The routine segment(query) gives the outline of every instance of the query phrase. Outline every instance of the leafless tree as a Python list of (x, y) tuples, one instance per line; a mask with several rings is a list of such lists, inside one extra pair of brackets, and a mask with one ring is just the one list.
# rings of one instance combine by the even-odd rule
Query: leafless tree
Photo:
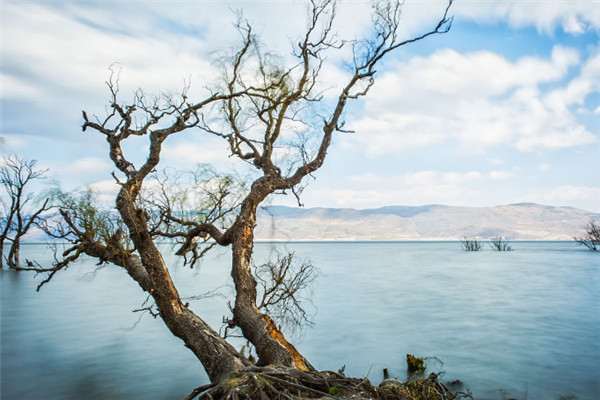
[(586, 225), (586, 235), (583, 237), (574, 237), (574, 240), (581, 245), (586, 246), (589, 250), (594, 251), (600, 251), (600, 224), (593, 220), (589, 220)]
[(498, 251), (513, 251), (512, 247), (508, 241), (502, 237), (498, 236), (494, 237), (492, 237), (489, 244), (492, 249)]
[(483, 246), (480, 241), (476, 238), (469, 237), (465, 236), (461, 241), (462, 246), (465, 251), (481, 251)]
[[(21, 239), (28, 233), (31, 227), (40, 223), (42, 219), (41, 214), (49, 209), (47, 199), (40, 205), (35, 205), (35, 194), (31, 190), (31, 183), (37, 180), (44, 179), (47, 170), (36, 168), (36, 161), (17, 156), (10, 156), (3, 159), (0, 171), (0, 183), (4, 190), (2, 194), (2, 217), (0, 221), (0, 261), (3, 265), (5, 260), (8, 267), (15, 269), (21, 269), (19, 256)], [(11, 242), (8, 256), (4, 257), (4, 246), (6, 242)]]
[[(263, 267), (253, 268), (254, 231), (258, 206), (273, 194), (290, 193), (298, 198), (305, 179), (322, 166), (334, 135), (344, 132), (344, 111), (349, 101), (364, 97), (375, 82), (376, 68), (387, 55), (401, 47), (433, 35), (447, 32), (453, 19), (449, 17), (450, 0), (439, 21), (431, 30), (417, 37), (401, 40), (398, 33), (401, 2), (374, 2), (371, 39), (358, 42), (337, 40), (333, 27), (337, 4), (332, 0), (314, 0), (310, 2), (307, 29), (294, 47), (292, 64), (288, 65), (261, 44), (247, 21), (239, 19), (236, 26), (241, 36), (240, 49), (220, 64), (224, 67), (223, 83), (200, 101), (190, 101), (186, 88), (177, 96), (150, 96), (139, 91), (131, 104), (121, 104), (119, 97), (118, 75), (109, 78), (110, 112), (102, 118), (83, 115), (83, 130), (96, 132), (106, 137), (110, 158), (118, 171), (113, 175), (120, 187), (116, 200), (116, 209), (102, 212), (91, 200), (70, 201), (68, 196), (61, 209), (62, 223), (54, 235), (69, 240), (71, 245), (54, 265), (52, 275), (83, 254), (122, 267), (153, 299), (161, 317), (173, 334), (182, 339), (203, 365), (211, 381), (216, 383), (236, 372), (253, 365), (182, 301), (155, 241), (169, 237), (178, 243), (176, 252), (192, 265), (203, 255), (206, 248), (215, 245), (232, 247), (231, 275), (235, 289), (235, 296), (228, 324), (239, 329), (244, 337), (253, 345), (258, 357), (257, 365), (275, 365), (298, 371), (313, 371), (313, 367), (286, 338), (268, 312), (277, 312), (278, 307), (295, 309), (297, 300), (295, 296), (313, 277), (311, 268), (304, 264), (295, 264), (285, 256)], [(232, 155), (248, 163), (255, 171), (256, 178), (245, 188), (228, 177), (201, 178), (193, 192), (202, 206), (190, 213), (173, 200), (178, 189), (153, 175), (160, 161), (162, 144), (171, 136), (194, 128), (223, 139)], [(345, 46), (352, 46), (353, 57), (348, 77), (332, 104), (326, 104), (318, 78), (331, 53)], [(150, 142), (146, 161), (136, 166), (122, 146), (130, 137), (145, 137)], [(147, 193), (150, 182), (159, 190)], [(281, 286), (288, 287), (282, 296)]]

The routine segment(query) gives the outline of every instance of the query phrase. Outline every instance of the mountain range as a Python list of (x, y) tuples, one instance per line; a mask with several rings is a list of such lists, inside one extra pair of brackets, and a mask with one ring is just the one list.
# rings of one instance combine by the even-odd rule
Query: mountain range
[(584, 236), (585, 226), (588, 220), (600, 220), (600, 214), (590, 212), (570, 207), (559, 207), (528, 203), (520, 203), (493, 207), (465, 207), (436, 205), (414, 206), (390, 206), (372, 209), (328, 208), (300, 208), (280, 206), (269, 206), (261, 208), (259, 212), (256, 231), (256, 240), (324, 241), (349, 240), (380, 241), (409, 240), (458, 240), (466, 236), (488, 239), (494, 236), (501, 236), (509, 240), (572, 240), (573, 236)]

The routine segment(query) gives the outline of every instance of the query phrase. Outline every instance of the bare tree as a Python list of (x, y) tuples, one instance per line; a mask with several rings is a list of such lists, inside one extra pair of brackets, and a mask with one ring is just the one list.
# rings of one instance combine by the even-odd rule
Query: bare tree
[[(297, 63), (287, 67), (253, 40), (251, 26), (239, 22), (238, 28), (248, 44), (242, 55), (254, 57), (254, 63), (245, 63), (246, 59), (236, 55), (229, 66), (236, 73), (227, 73), (224, 88), (230, 96), (221, 103), (219, 124), (215, 127), (209, 123), (203, 124), (202, 129), (226, 140), (232, 154), (247, 162), (262, 174), (251, 186), (249, 194), (242, 203), (238, 218), (226, 234), (233, 253), (232, 275), (237, 293), (232, 321), (255, 346), (260, 362), (309, 369), (306, 361), (276, 328), (270, 317), (256, 309), (256, 282), (250, 270), (257, 208), (270, 194), (290, 192), (298, 198), (298, 189), (304, 179), (323, 165), (334, 133), (344, 131), (343, 113), (348, 101), (365, 96), (375, 82), (376, 66), (389, 53), (402, 46), (448, 30), (452, 21), (447, 16), (451, 1), (442, 18), (434, 29), (418, 37), (402, 41), (398, 39), (400, 2), (377, 2), (374, 7), (373, 22), (374, 30), (371, 40), (354, 43), (352, 69), (347, 84), (343, 86), (333, 107), (321, 109), (318, 113), (320, 120), (315, 120), (315, 104), (323, 103), (322, 93), (318, 91), (318, 77), (329, 52), (340, 47), (345, 43), (336, 40), (332, 30), (336, 10), (334, 1), (313, 2), (305, 35), (299, 41), (294, 53)], [(299, 127), (300, 133), (296, 139), (301, 143), (295, 148), (296, 154), (289, 154), (281, 161), (276, 151), (284, 148), (289, 151), (291, 126)], [(233, 95), (245, 91), (241, 97)]]
[(589, 220), (586, 225), (586, 235), (583, 237), (574, 237), (574, 240), (581, 245), (586, 246), (589, 250), (594, 251), (600, 251), (600, 225), (593, 220)]
[[(232, 256), (231, 274), (235, 289), (232, 316), (226, 320), (230, 327), (237, 327), (259, 355), (257, 365), (275, 365), (297, 371), (315, 371), (310, 364), (285, 337), (269, 313), (284, 309), (297, 310), (298, 293), (314, 276), (310, 265), (296, 264), (287, 255), (256, 269), (252, 259), (257, 208), (270, 195), (290, 192), (298, 198), (305, 179), (323, 165), (334, 134), (344, 131), (344, 111), (349, 101), (364, 97), (375, 82), (376, 66), (394, 50), (432, 35), (447, 32), (453, 19), (448, 16), (451, 0), (434, 28), (419, 36), (403, 41), (398, 37), (401, 2), (375, 2), (370, 40), (351, 42), (337, 40), (333, 28), (337, 5), (334, 0), (310, 1), (308, 24), (305, 32), (294, 47), (292, 66), (263, 47), (253, 33), (251, 25), (242, 19), (235, 24), (241, 35), (241, 46), (223, 65), (223, 84), (198, 102), (188, 99), (186, 88), (177, 96), (150, 96), (139, 91), (131, 104), (122, 104), (119, 99), (118, 76), (113, 74), (107, 83), (111, 96), (109, 114), (101, 118), (83, 115), (83, 131), (95, 131), (107, 139), (110, 158), (118, 171), (113, 175), (120, 187), (116, 200), (116, 211), (103, 211), (89, 199), (64, 199), (60, 213), (63, 221), (53, 235), (69, 240), (71, 244), (51, 270), (52, 275), (83, 254), (122, 267), (154, 300), (160, 316), (174, 335), (182, 339), (204, 366), (211, 381), (216, 384), (237, 371), (247, 369), (253, 365), (183, 303), (155, 240), (167, 238), (177, 241), (176, 254), (183, 256), (189, 265), (193, 265), (211, 245), (231, 246)], [(193, 191), (200, 205), (190, 214), (175, 198), (187, 198), (188, 190), (179, 191), (167, 180), (155, 179), (153, 173), (159, 164), (162, 145), (170, 136), (194, 128), (224, 139), (232, 155), (248, 163), (258, 176), (245, 188), (226, 177), (201, 178)], [(352, 45), (353, 58), (347, 81), (332, 104), (326, 104), (319, 85), (319, 75), (330, 53)], [(130, 137), (146, 137), (150, 143), (147, 159), (139, 165), (133, 164), (122, 146)], [(152, 182), (156, 190), (146, 191)], [(295, 318), (305, 319), (301, 311)]]
[(462, 246), (465, 251), (481, 251), (483, 246), (480, 241), (476, 238), (470, 237), (465, 236), (461, 241)]
[(4, 246), (7, 241), (11, 243), (6, 262), (9, 267), (15, 269), (21, 269), (19, 256), (21, 239), (28, 233), (31, 227), (41, 223), (41, 214), (49, 209), (47, 199), (40, 205), (35, 206), (35, 193), (30, 191), (32, 182), (45, 178), (46, 170), (36, 168), (36, 161), (17, 156), (10, 156), (3, 159), (3, 164), (0, 170), (0, 183), (4, 190), (2, 198), (2, 216), (0, 224), (0, 262), (4, 264)]
[(502, 237), (498, 236), (494, 237), (492, 237), (489, 244), (492, 249), (498, 251), (513, 251), (512, 247), (508, 241)]

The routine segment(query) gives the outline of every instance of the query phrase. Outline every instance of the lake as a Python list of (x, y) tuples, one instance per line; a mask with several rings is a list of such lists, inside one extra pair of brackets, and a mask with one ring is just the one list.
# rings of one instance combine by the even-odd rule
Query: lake
[[(480, 252), (464, 252), (458, 242), (308, 242), (286, 244), (299, 258), (310, 258), (320, 271), (310, 295), (314, 326), (293, 335), (295, 345), (317, 369), (337, 370), (345, 365), (346, 375), (367, 376), (375, 384), (383, 379), (382, 369), (387, 367), (391, 376), (406, 379), (406, 353), (438, 358), (443, 364), (430, 358), (427, 372), (444, 370), (443, 381), (459, 380), (479, 399), (566, 399), (595, 400), (600, 398), (600, 256), (570, 242), (514, 242), (512, 252), (496, 252), (486, 247)], [(132, 310), (142, 307), (147, 297), (125, 272), (113, 266), (98, 267), (91, 260), (70, 266), (37, 293), (35, 289), (42, 277), (25, 272), (1, 270), (1, 399), (8, 400), (43, 398), (48, 400), (85, 399), (181, 399), (208, 380), (191, 352), (165, 328), (161, 320)], [(193, 270), (178, 267), (179, 262), (174, 256), (165, 256), (182, 297), (191, 297), (218, 288), (219, 296), (190, 300), (190, 307), (214, 327), (220, 328), (223, 315), (229, 315), (226, 303), (233, 293), (229, 280), (230, 256), (226, 250), (217, 250)], [(45, 245), (23, 245), (22, 256), (50, 264), (53, 255)], [(256, 245), (257, 260), (267, 255), (278, 244), (260, 243)]]

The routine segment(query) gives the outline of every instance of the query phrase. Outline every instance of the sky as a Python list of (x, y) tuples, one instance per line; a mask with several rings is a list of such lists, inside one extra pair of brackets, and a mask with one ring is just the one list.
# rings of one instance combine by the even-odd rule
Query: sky
[[(305, 207), (375, 208), (390, 205), (443, 204), (461, 206), (490, 206), (528, 202), (600, 212), (600, 8), (599, 0), (500, 1), (492, 0), (456, 0), (451, 9), (454, 20), (450, 31), (398, 49), (379, 66), (376, 81), (368, 96), (350, 104), (345, 116), (346, 126), (355, 133), (337, 133), (324, 166), (310, 179), (301, 199)], [(306, 1), (65, 1), (1, 1), (1, 136), (4, 140), (2, 154), (17, 154), (37, 160), (38, 166), (48, 169), (47, 185), (60, 184), (64, 190), (90, 187), (109, 200), (116, 191), (106, 142), (100, 135), (81, 131), (81, 111), (102, 116), (109, 98), (106, 83), (111, 65), (120, 71), (120, 93), (127, 99), (138, 87), (149, 93), (176, 92), (187, 82), (191, 82), (190, 96), (198, 95), (218, 77), (218, 55), (233, 50), (239, 38), (232, 24), (241, 9), (267, 47), (285, 56), (305, 26)], [(224, 143), (197, 130), (172, 136), (165, 142), (161, 165), (189, 170), (199, 163), (210, 163), (221, 169), (244, 169), (229, 156)], [(401, 37), (406, 39), (432, 29), (443, 13), (445, 2), (434, 0), (407, 0), (403, 7)], [(369, 2), (341, 0), (335, 27), (340, 38), (351, 40), (366, 36), (369, 28)], [(330, 57), (321, 77), (331, 87), (324, 100), (334, 98), (346, 75), (342, 55)], [(148, 144), (141, 139), (125, 149), (135, 159), (142, 161)], [(269, 200), (271, 204), (296, 205), (292, 196), (278, 196)]]

